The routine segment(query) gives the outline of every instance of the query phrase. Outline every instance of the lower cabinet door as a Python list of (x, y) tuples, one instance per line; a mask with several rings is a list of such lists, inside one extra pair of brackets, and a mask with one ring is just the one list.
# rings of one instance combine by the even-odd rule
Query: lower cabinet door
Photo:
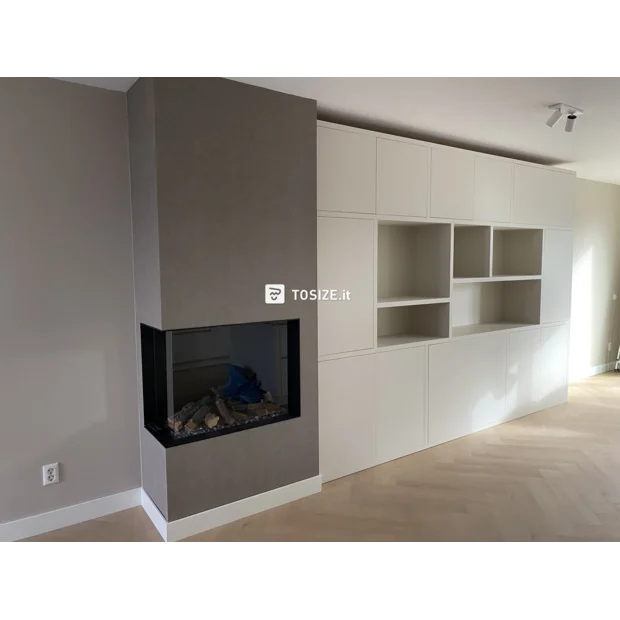
[(541, 344), (541, 332), (540, 328), (534, 328), (509, 334), (506, 394), (506, 420), (511, 419), (532, 413), (541, 408), (539, 403), (538, 374), (537, 362)]
[(325, 482), (374, 466), (376, 462), (375, 441), (375, 422), (377, 391), (376, 386), (376, 355), (370, 354), (355, 357), (319, 362), (319, 443), (320, 471)]
[(426, 415), (427, 349), (421, 346), (413, 348), (377, 353), (377, 375), (376, 379), (378, 388), (377, 405), (375, 417), (377, 462), (382, 463), (408, 455), (426, 447)]
[(508, 333), (467, 338), (429, 346), (429, 444), (434, 445), (451, 440), (499, 423), (504, 419), (506, 408), (506, 362)]
[(568, 364), (569, 342), (569, 323), (555, 326), (542, 326), (541, 331), (541, 343), (536, 365), (537, 369), (536, 378), (539, 403), (537, 408), (542, 409), (565, 403), (568, 399)]

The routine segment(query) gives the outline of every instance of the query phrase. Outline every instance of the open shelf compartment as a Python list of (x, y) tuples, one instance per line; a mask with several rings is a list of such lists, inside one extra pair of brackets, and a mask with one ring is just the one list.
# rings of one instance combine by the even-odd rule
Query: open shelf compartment
[(464, 225), (457, 224), (454, 228), (453, 278), (473, 278), (486, 277), (490, 276), (491, 255), (491, 226)]
[(377, 328), (378, 332), (377, 347), (393, 346), (449, 337), (449, 303), (436, 303), (436, 304), (379, 308), (377, 312)]
[(492, 272), (493, 276), (540, 276), (542, 265), (543, 229), (526, 229), (495, 227), (493, 231), (493, 253)]
[(541, 280), (525, 280), (518, 281), (455, 284), (453, 289), (452, 304), (452, 337), (522, 327), (540, 324)]
[(398, 305), (409, 303), (416, 304), (435, 303), (450, 296), (450, 253), (451, 235), (450, 224), (380, 221), (378, 227), (377, 288), (378, 305), (388, 305), (398, 301)]

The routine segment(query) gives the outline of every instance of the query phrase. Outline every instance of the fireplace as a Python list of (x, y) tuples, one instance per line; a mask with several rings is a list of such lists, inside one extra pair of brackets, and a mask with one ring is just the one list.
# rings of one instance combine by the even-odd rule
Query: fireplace
[(291, 419), (300, 416), (299, 339), (299, 319), (163, 331), (141, 323), (142, 377), (145, 427), (166, 447), (197, 441)]

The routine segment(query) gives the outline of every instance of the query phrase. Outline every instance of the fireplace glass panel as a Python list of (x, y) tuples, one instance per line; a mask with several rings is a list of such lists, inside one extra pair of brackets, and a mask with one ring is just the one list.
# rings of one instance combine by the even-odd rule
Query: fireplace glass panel
[(145, 426), (165, 445), (175, 445), (286, 420), (299, 415), (299, 320), (289, 320), (208, 327), (196, 329), (163, 332), (142, 325), (142, 358), (144, 396)]

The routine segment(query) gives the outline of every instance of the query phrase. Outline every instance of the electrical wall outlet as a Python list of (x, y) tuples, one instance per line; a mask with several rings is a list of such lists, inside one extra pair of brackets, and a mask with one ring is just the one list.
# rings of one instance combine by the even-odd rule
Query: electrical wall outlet
[(43, 486), (59, 483), (60, 482), (59, 469), (59, 463), (54, 463), (43, 466), (42, 470)]
[(614, 293), (612, 295), (612, 301), (616, 301), (617, 299), (617, 295), (618, 294)]

